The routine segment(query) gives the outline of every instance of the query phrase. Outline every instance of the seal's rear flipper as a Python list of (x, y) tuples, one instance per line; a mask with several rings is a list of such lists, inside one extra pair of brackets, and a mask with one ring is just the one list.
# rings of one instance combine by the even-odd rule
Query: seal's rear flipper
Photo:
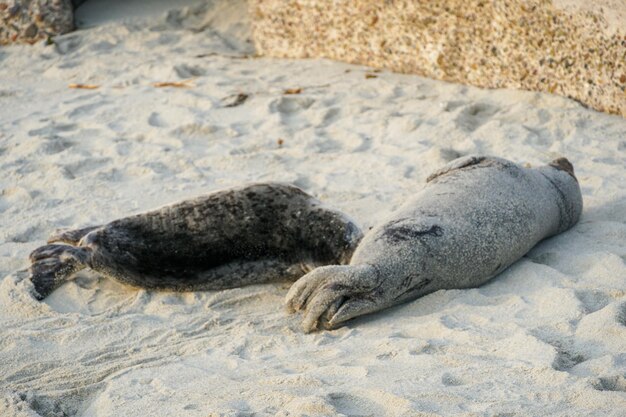
[(87, 248), (78, 248), (66, 245), (46, 245), (37, 249), (30, 254), (30, 259), (32, 263), (29, 269), (30, 275), (30, 279), (34, 287), (34, 291), (33, 295), (37, 300), (42, 300), (63, 283), (72, 275), (87, 266), (86, 262), (89, 255)]
[(562, 157), (557, 159), (556, 159), (549, 163), (549, 165), (556, 169), (561, 170), (566, 172), (578, 181), (576, 177), (574, 172), (574, 168), (570, 161), (566, 158)]
[(75, 246), (77, 246), (80, 240), (89, 233), (101, 227), (102, 226), (94, 226), (80, 229), (59, 229), (50, 235), (46, 243), (55, 243), (60, 242)]

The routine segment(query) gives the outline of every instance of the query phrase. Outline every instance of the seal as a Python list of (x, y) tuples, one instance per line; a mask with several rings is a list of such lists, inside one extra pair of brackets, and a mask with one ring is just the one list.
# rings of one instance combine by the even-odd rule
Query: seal
[(569, 229), (578, 221), (582, 210), (582, 197), (572, 164), (563, 157), (536, 169), (525, 168), (504, 159), (487, 156), (468, 156), (453, 161), (428, 177), (426, 185), (387, 220), (367, 233), (357, 248), (349, 265), (323, 266), (312, 271), (293, 284), (286, 297), (287, 309), (292, 312), (303, 311), (303, 329), (308, 332), (318, 327), (335, 328), (353, 318), (420, 297), (438, 290), (477, 287), (501, 272), (521, 257), (540, 241)]
[(89, 268), (126, 284), (144, 288), (189, 291), (222, 289), (281, 280), (294, 280), (320, 265), (347, 263), (362, 237), (361, 229), (342, 212), (325, 207), (322, 203), (295, 186), (277, 183), (260, 183), (220, 191), (144, 213), (116, 220), (105, 225), (57, 232), (50, 236), (47, 244), (30, 253), (30, 279), (34, 285), (34, 297), (41, 300), (81, 269)]

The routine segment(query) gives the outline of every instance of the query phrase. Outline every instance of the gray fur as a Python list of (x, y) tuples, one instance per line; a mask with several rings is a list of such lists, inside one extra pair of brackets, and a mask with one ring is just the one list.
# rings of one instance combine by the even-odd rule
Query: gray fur
[(476, 287), (484, 283), (511, 265), (540, 241), (571, 228), (578, 220), (582, 210), (582, 200), (579, 186), (570, 163), (564, 157), (538, 169), (524, 168), (504, 159), (482, 156), (469, 156), (455, 160), (428, 177), (426, 186), (387, 220), (370, 231), (362, 240), (348, 265), (320, 267), (301, 278), (291, 288), (285, 300), (290, 311), (304, 310), (303, 328), (308, 332), (319, 326), (334, 328), (352, 318), (369, 313), (443, 289)]
[(54, 233), (46, 245), (35, 250), (30, 257), (32, 263), (30, 271), (36, 298), (43, 299), (80, 269), (89, 268), (127, 284), (147, 288), (186, 291), (220, 289), (279, 280), (294, 280), (316, 267), (322, 265), (347, 263), (362, 236), (359, 227), (341, 212), (330, 209), (297, 187), (284, 184), (269, 183), (252, 185), (220, 191), (201, 197), (122, 219), (100, 226)]

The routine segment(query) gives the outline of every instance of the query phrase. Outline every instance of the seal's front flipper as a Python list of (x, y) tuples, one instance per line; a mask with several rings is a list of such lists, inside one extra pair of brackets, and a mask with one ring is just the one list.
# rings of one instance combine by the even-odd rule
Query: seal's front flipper
[(47, 244), (60, 242), (75, 246), (77, 246), (80, 240), (89, 233), (101, 227), (102, 226), (93, 226), (80, 229), (59, 229), (52, 233), (47, 240)]
[(384, 307), (380, 304), (384, 296), (384, 289), (379, 279), (377, 271), (370, 265), (348, 265), (346, 266), (326, 266), (317, 268), (294, 283), (286, 298), (287, 309), (292, 312), (304, 310), (302, 327), (304, 331), (309, 332), (319, 327), (329, 329), (337, 327), (352, 318), (378, 310)]
[(83, 248), (78, 248), (66, 245), (46, 245), (37, 249), (30, 254), (30, 259), (32, 263), (29, 269), (30, 275), (30, 279), (34, 287), (34, 292), (33, 296), (38, 300), (42, 300), (63, 283), (72, 275), (87, 266), (86, 263), (89, 256), (89, 249)]

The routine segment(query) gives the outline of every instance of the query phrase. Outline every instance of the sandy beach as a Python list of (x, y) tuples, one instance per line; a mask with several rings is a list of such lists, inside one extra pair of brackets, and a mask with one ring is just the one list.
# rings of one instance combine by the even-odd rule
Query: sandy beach
[[(85, 25), (77, 31), (54, 39), (54, 43), (0, 47), (0, 416), (335, 416), (625, 416), (626, 403), (626, 119), (589, 110), (572, 100), (547, 94), (505, 90), (485, 90), (324, 60), (281, 60), (255, 56), (243, 1), (210, 1), (201, 6), (185, 6), (185, 1), (174, 2), (178, 9), (99, 20), (79, 8), (76, 18)], [(535, 167), (563, 155), (573, 163), (585, 199), (582, 219), (572, 230), (543, 242), (488, 284), (476, 289), (440, 291), (401, 306), (358, 319), (337, 330), (303, 334), (298, 315), (287, 315), (282, 304), (290, 283), (258, 285), (224, 291), (189, 293), (153, 292), (129, 287), (85, 270), (42, 302), (34, 300), (27, 277), (28, 255), (56, 229), (94, 225), (230, 186), (265, 180), (293, 183), (330, 205), (350, 214), (366, 230), (378, 223), (421, 187), (430, 173), (452, 159), (469, 154), (495, 155)]]

